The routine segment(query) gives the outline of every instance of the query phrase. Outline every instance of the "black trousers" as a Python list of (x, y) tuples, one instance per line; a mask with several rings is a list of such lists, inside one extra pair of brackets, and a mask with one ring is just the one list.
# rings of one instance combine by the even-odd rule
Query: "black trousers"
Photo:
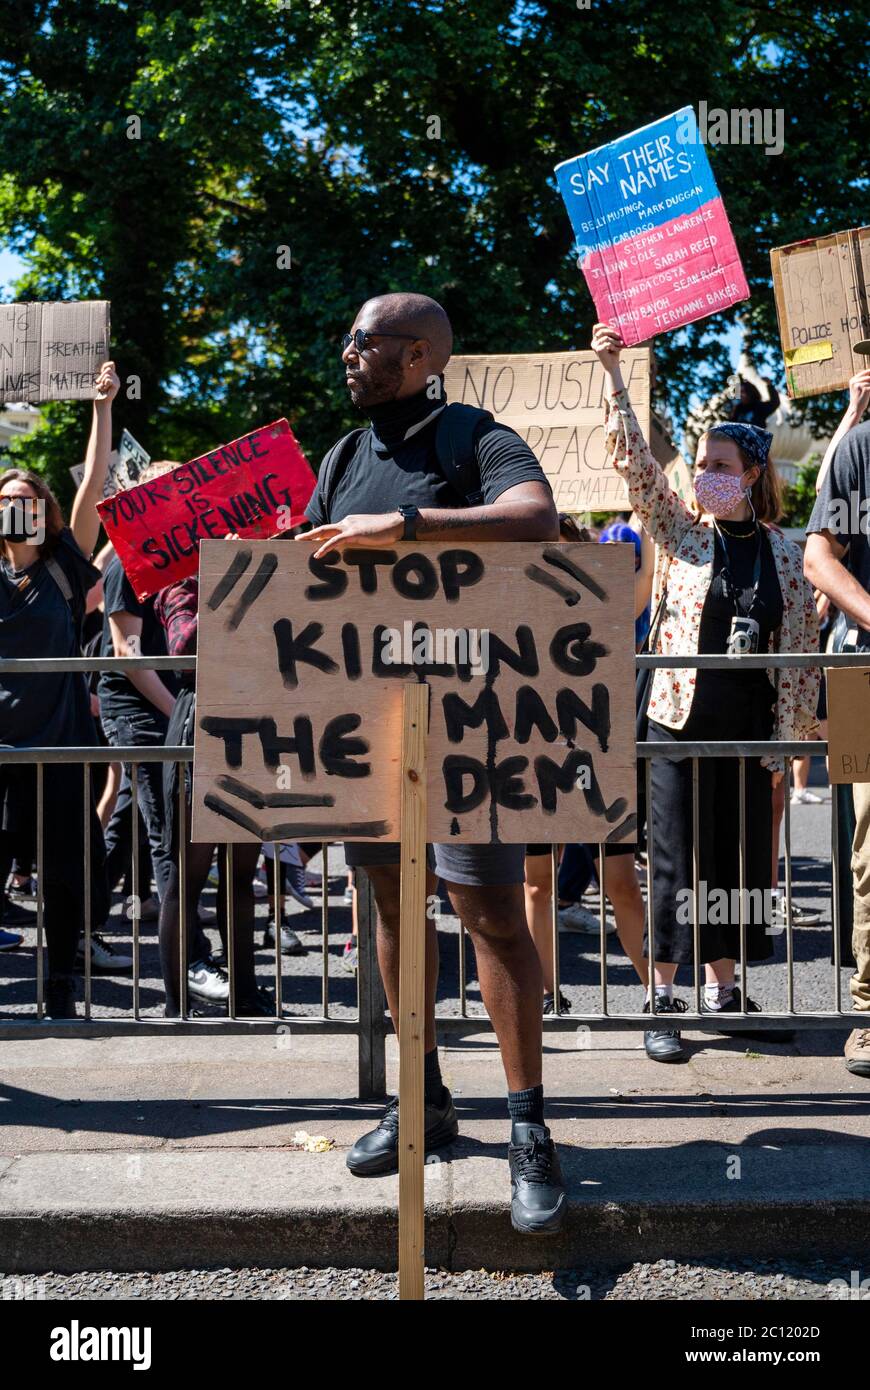
[[(652, 843), (655, 943), (655, 960), (667, 963), (693, 963), (693, 856), (692, 759), (654, 758), (651, 773), (651, 811), (647, 830)], [(735, 758), (700, 759), (698, 785), (700, 964), (724, 958), (739, 959), (739, 761)], [(772, 875), (772, 777), (757, 758), (745, 760), (745, 886), (746, 960), (761, 961), (773, 955), (773, 936), (770, 930)], [(676, 744), (689, 741), (731, 741), (770, 738), (774, 721), (770, 686), (740, 689), (741, 677), (716, 688), (717, 699), (707, 698), (696, 716), (694, 708), (684, 729), (671, 729), (650, 721), (649, 741)]]
[[(49, 976), (71, 975), (74, 971), (77, 944), (84, 927), (84, 767), (80, 764), (46, 764), (43, 773), (44, 877), (38, 888), (43, 896)], [(23, 834), (30, 834), (36, 844), (37, 776), (34, 764), (0, 765), (0, 882), (4, 883), (15, 845)], [(97, 816), (92, 788), (88, 804), (91, 828), (91, 924), (96, 930), (108, 917), (110, 902), (105, 873), (105, 852), (102, 829)]]

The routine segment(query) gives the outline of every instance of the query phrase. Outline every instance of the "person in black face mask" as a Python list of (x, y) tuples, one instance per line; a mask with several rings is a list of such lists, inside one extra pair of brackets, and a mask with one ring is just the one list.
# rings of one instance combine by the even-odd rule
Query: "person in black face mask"
[[(315, 529), (296, 538), (320, 557), (345, 547), (380, 547), (399, 541), (557, 540), (560, 532), (551, 489), (535, 456), (515, 432), (482, 413), (469, 444), (470, 468), (455, 473), (439, 443), (439, 419), (447, 407), (441, 376), (453, 349), (449, 316), (436, 301), (419, 294), (389, 294), (366, 301), (341, 346), (351, 403), (371, 422), (339, 442), (325, 457), (307, 514)], [(555, 1149), (544, 1122), (541, 1078), (542, 988), (540, 965), (526, 924), (523, 892), (525, 847), (521, 845), (453, 845), (434, 845), (434, 873), (445, 882), (453, 908), (474, 940), (482, 995), (497, 1032), (507, 1079), (512, 1127), (509, 1154), (513, 1194), (512, 1219), (516, 1229), (535, 1233), (556, 1230), (561, 1222), (566, 1200)], [(392, 1017), (398, 1021), (399, 937), (399, 845), (347, 844), (347, 863), (367, 869), (378, 907), (378, 957)], [(439, 1071), (434, 1011), (439, 953), (434, 923), (428, 920), (425, 1115), (427, 1150), (451, 1143), (458, 1131), (455, 1110)], [(390, 1172), (398, 1166), (398, 1101), (391, 1102), (378, 1128), (360, 1138), (348, 1154), (348, 1167), (357, 1174)]]

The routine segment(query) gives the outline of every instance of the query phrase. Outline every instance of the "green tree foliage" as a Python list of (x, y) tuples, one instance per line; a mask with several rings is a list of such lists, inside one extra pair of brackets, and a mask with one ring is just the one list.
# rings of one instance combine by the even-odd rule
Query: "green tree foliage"
[(805, 527), (809, 520), (816, 498), (816, 481), (821, 463), (821, 456), (813, 454), (801, 467), (794, 484), (784, 484), (782, 497), (783, 513), (780, 524), (787, 527)]
[[(592, 301), (574, 261), (569, 223), (551, 175), (554, 164), (687, 104), (784, 110), (785, 150), (771, 158), (760, 144), (712, 149), (711, 156), (753, 292), (744, 312), (757, 348), (780, 377), (769, 263), (770, 246), (869, 221), (864, 103), (855, 97), (867, 87), (867, 0), (850, 5), (740, 0), (594, 0), (588, 11), (567, 0), (236, 0), (231, 6), (206, 0), (21, 0), (6, 9), (0, 39), (0, 238), (26, 256), (30, 269), (16, 289), (16, 298), (103, 296), (113, 301), (113, 348), (123, 380), (139, 378), (142, 399), (119, 398), (116, 415), (156, 457), (187, 457), (284, 413), (314, 463), (350, 420), (336, 344), (367, 295), (401, 287), (432, 293), (448, 307), (463, 352), (586, 347), (593, 318)], [(722, 334), (735, 311), (657, 339), (660, 396), (681, 420), (691, 394), (721, 388), (729, 366)], [(18, 446), (69, 495), (67, 466), (83, 456), (87, 407), (67, 404), (48, 410), (49, 427)], [(828, 395), (800, 407), (819, 428), (829, 426), (842, 404)]]

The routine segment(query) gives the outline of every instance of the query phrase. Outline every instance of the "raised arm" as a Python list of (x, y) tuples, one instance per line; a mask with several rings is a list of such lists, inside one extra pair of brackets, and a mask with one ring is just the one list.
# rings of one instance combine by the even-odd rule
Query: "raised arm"
[(592, 348), (597, 354), (605, 372), (607, 399), (605, 416), (606, 448), (614, 467), (626, 481), (632, 507), (644, 528), (655, 542), (671, 554), (675, 553), (685, 532), (694, 525), (696, 519), (671, 488), (665, 474), (653, 456), (637, 421), (622, 377), (619, 356), (623, 344), (619, 333), (604, 324), (596, 324), (593, 331)]
[(111, 447), (112, 419), (112, 403), (120, 387), (120, 382), (113, 362), (106, 362), (101, 368), (97, 378), (97, 395), (93, 403), (91, 430), (85, 459), (83, 479), (73, 502), (70, 526), (77, 544), (86, 556), (92, 556), (101, 527), (96, 505), (103, 498)]
[(848, 406), (828, 446), (818, 473), (815, 486), (816, 494), (820, 491), (829, 470), (838, 445), (850, 430), (860, 423), (870, 401), (870, 369), (864, 369), (851, 378), (849, 384), (850, 397)]

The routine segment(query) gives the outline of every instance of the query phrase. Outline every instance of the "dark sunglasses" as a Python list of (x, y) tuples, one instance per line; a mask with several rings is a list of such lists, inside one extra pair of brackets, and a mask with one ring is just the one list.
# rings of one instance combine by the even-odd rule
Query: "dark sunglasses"
[(345, 333), (341, 340), (341, 347), (342, 353), (353, 343), (357, 351), (361, 354), (370, 344), (373, 338), (386, 338), (403, 339), (411, 341), (417, 341), (414, 335), (362, 330), (358, 329), (352, 334)]

